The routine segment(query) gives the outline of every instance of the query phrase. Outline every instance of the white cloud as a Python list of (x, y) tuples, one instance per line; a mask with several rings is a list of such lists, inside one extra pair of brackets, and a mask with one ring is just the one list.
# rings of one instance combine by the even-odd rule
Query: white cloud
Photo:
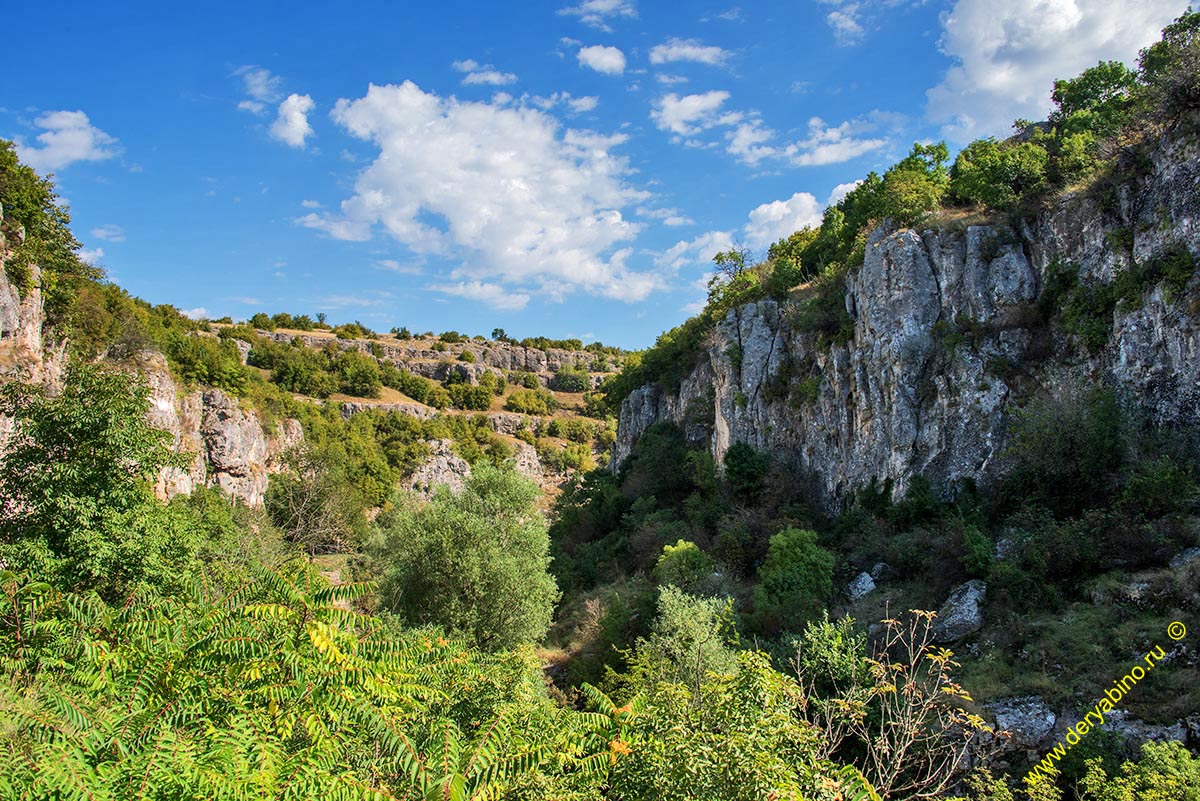
[[(560, 103), (564, 104), (574, 113), (583, 113), (594, 110), (599, 104), (599, 98), (594, 96), (573, 97), (569, 92), (557, 92), (547, 97), (535, 97), (528, 99), (537, 107), (547, 111)], [(494, 104), (497, 99), (493, 98)]]
[(733, 233), (726, 231), (711, 231), (700, 235), (691, 240), (681, 240), (666, 251), (655, 257), (655, 263), (660, 267), (676, 270), (690, 264), (705, 264), (710, 262), (717, 253), (731, 249), (734, 245)]
[(78, 251), (78, 255), (81, 261), (90, 266), (98, 266), (105, 254), (102, 248), (98, 247), (93, 249), (82, 248)]
[(836, 185), (824, 203), (819, 203), (811, 193), (797, 192), (786, 200), (777, 200), (759, 205), (749, 212), (747, 221), (742, 230), (745, 241), (750, 247), (762, 249), (806, 227), (817, 227), (821, 222), (825, 209), (839, 202), (850, 191), (861, 183), (860, 181)]
[(809, 137), (789, 145), (783, 151), (786, 158), (795, 166), (820, 166), (847, 161), (887, 145), (886, 138), (860, 138), (855, 134), (874, 126), (868, 123), (847, 121), (836, 127), (829, 127), (819, 118), (815, 117), (809, 120)]
[(261, 299), (255, 297), (245, 296), (234, 296), (227, 298), (227, 300), (241, 304), (251, 306), (258, 306), (262, 305)]
[(841, 201), (848, 193), (859, 186), (863, 180), (856, 180), (851, 182), (839, 184), (833, 188), (826, 205), (834, 205)]
[(245, 93), (253, 100), (263, 103), (276, 103), (282, 96), (281, 88), (282, 84), (282, 78), (272, 74), (268, 69), (253, 65), (245, 65), (234, 71), (234, 75), (240, 76), (243, 81)]
[(195, 307), (197, 308), (181, 310), (181, 314), (186, 317), (193, 320), (203, 320), (209, 318), (209, 311), (204, 307)]
[(695, 62), (713, 65), (720, 65), (725, 63), (732, 54), (728, 51), (716, 46), (705, 46), (699, 40), (691, 39), (670, 38), (667, 42), (651, 48), (649, 56), (651, 64), (661, 64), (675, 62)]
[(700, 18), (700, 22), (712, 22), (716, 20), (720, 20), (728, 22), (745, 22), (745, 17), (741, 7), (735, 6), (721, 12), (704, 16)]
[(940, 83), (928, 91), (928, 113), (932, 121), (946, 123), (942, 134), (956, 141), (965, 141), (977, 135), (1004, 135), (1015, 118), (1043, 119), (1050, 107), (1050, 96), (1054, 79), (1071, 77), (1102, 60), (1117, 59), (1132, 63), (1139, 49), (1158, 39), (1160, 30), (1189, 5), (1183, 0), (958, 0), (942, 17), (941, 50), (957, 63), (948, 70)]
[(448, 294), (482, 302), (497, 309), (508, 310), (522, 310), (528, 303), (531, 297), (526, 293), (511, 291), (497, 284), (478, 281), (471, 281), (454, 284), (444, 284), (430, 285), (430, 289)]
[(576, 55), (580, 65), (588, 67), (600, 73), (612, 75), (622, 75), (626, 65), (626, 57), (619, 48), (608, 46), (595, 45), (581, 48)]
[(116, 225), (109, 224), (94, 228), (90, 231), (91, 235), (95, 238), (107, 241), (118, 242), (123, 242), (125, 239), (125, 232), (123, 228)]
[(307, 215), (298, 222), (342, 239), (367, 240), (377, 225), (417, 254), (434, 254), (459, 265), (450, 275), (455, 283), (492, 283), (557, 297), (576, 290), (632, 301), (642, 299), (660, 285), (655, 275), (631, 271), (624, 265), (630, 249), (618, 245), (634, 238), (641, 226), (624, 218), (622, 208), (645, 200), (648, 195), (627, 185), (628, 161), (613, 152), (627, 137), (561, 128), (554, 118), (536, 108), (461, 101), (424, 92), (410, 81), (399, 85), (373, 86), (358, 100), (339, 100), (331, 116), (353, 136), (372, 142), (380, 149), (377, 159), (357, 177), (354, 195), (342, 202), (339, 215)]
[(636, 4), (630, 0), (584, 0), (577, 5), (563, 8), (556, 12), (560, 15), (578, 17), (582, 23), (604, 31), (611, 31), (612, 27), (607, 23), (610, 18), (637, 18)]
[(470, 73), (464, 77), (461, 83), (464, 85), (486, 85), (501, 86), (511, 84), (517, 82), (517, 76), (512, 73), (505, 73), (493, 69), (489, 69)]
[(487, 85), (500, 86), (507, 85), (517, 82), (516, 74), (499, 71), (492, 64), (481, 64), (472, 59), (452, 61), (452, 68), (460, 72), (467, 73), (461, 81), (462, 85)]
[(665, 225), (673, 227), (694, 224), (694, 221), (675, 208), (643, 208), (637, 208), (637, 213), (641, 216), (646, 218), (659, 220)]
[(252, 100), (244, 100), (239, 102), (237, 106), (238, 110), (250, 112), (256, 115), (261, 115), (265, 113), (267, 108), (265, 104), (261, 102)]
[(715, 90), (706, 93), (682, 96), (671, 93), (659, 99), (652, 108), (651, 117), (659, 128), (677, 135), (676, 140), (692, 146), (707, 146), (705, 140), (692, 138), (712, 128), (723, 127), (728, 129), (723, 135), (726, 151), (744, 163), (753, 166), (767, 159), (785, 160), (794, 166), (818, 166), (846, 161), (881, 147), (888, 142), (883, 138), (867, 138), (861, 135), (891, 121), (889, 115), (870, 115), (860, 120), (845, 122), (835, 127), (828, 127), (821, 119), (814, 117), (809, 122), (809, 136), (805, 139), (786, 144), (773, 144), (777, 134), (765, 125), (755, 112), (724, 111), (723, 106), (730, 96), (728, 92)]
[(319, 201), (306, 199), (301, 202), (301, 206), (305, 208), (312, 209), (318, 209), (322, 207), (322, 205)]
[(760, 205), (749, 213), (749, 220), (744, 229), (747, 244), (754, 248), (763, 248), (807, 226), (814, 226), (820, 223), (824, 208), (811, 193), (797, 192), (787, 200), (778, 200)]
[(307, 137), (314, 134), (306, 115), (315, 108), (315, 103), (309, 95), (290, 94), (278, 107), (278, 116), (269, 129), (271, 136), (292, 147), (303, 148)]
[(582, 113), (594, 110), (599, 105), (599, 98), (595, 96), (582, 96), (584, 97), (572, 98), (567, 100), (568, 105), (577, 113)]
[(659, 83), (668, 86), (676, 85), (686, 83), (688, 82), (688, 77), (664, 73), (655, 74), (655, 80)]
[(45, 112), (34, 121), (34, 125), (44, 131), (36, 136), (37, 145), (25, 145), (21, 140), (17, 141), (18, 157), (29, 166), (40, 172), (63, 169), (74, 163), (82, 161), (98, 161), (111, 158), (119, 154), (118, 140), (90, 123), (88, 116), (82, 111), (71, 111), (62, 110)]
[(669, 131), (680, 136), (690, 136), (717, 125), (733, 121), (730, 117), (719, 113), (722, 106), (730, 97), (730, 93), (722, 90), (715, 90), (704, 93), (681, 96), (671, 93), (657, 100), (650, 116), (661, 130)]
[(375, 266), (379, 269), (405, 275), (416, 275), (422, 272), (419, 266), (412, 264), (406, 264), (394, 259), (383, 259), (375, 262)]
[(861, 4), (856, 2), (851, 2), (840, 6), (827, 14), (826, 20), (834, 34), (835, 41), (842, 46), (857, 44), (864, 38), (866, 31), (860, 16), (862, 11)]

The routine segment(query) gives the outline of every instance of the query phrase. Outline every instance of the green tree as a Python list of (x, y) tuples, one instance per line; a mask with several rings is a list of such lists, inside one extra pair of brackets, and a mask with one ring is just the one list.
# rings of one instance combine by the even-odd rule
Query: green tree
[(991, 138), (975, 140), (959, 153), (952, 171), (950, 187), (954, 194), (962, 200), (979, 203), (997, 209), (1008, 209), (1040, 191), (1045, 185), (1049, 155), (1044, 148), (1032, 142), (1025, 142), (1015, 145), (1002, 144)]
[(763, 631), (793, 630), (798, 631), (819, 613), (832, 590), (833, 555), (818, 545), (816, 533), (812, 531), (788, 528), (771, 537), (766, 558), (759, 570), (759, 581), (754, 590), (754, 610)]
[(357, 397), (378, 398), (382, 388), (382, 381), (378, 361), (370, 355), (357, 351), (345, 351), (333, 361), (333, 368), (340, 378), (342, 392)]
[(32, 288), (32, 265), (37, 264), (42, 272), (41, 284), (47, 316), (52, 323), (60, 320), (68, 313), (79, 279), (99, 279), (101, 271), (84, 263), (78, 256), (80, 245), (69, 228), (70, 216), (68, 207), (61, 203), (51, 177), (41, 177), (30, 167), (19, 162), (15, 146), (11, 141), (0, 139), (0, 202), (7, 226), (21, 225), (24, 229), (25, 238), (4, 267), (23, 293)]
[(171, 453), (171, 434), (151, 427), (147, 421), (149, 390), (145, 383), (129, 373), (92, 365), (74, 365), (65, 373), (62, 392), (53, 396), (42, 386), (13, 383), (0, 390), (0, 412), (15, 419), (15, 428), (0, 464), (0, 547), (18, 564), (38, 563), (64, 585), (97, 589), (112, 598), (143, 584), (172, 583), (191, 555), (195, 541), (176, 511), (155, 502), (151, 483), (162, 467), (183, 463)]
[(495, 468), (483, 462), (476, 465), (463, 490), (456, 495), (442, 486), (424, 506), (403, 499), (379, 520), (381, 536), (373, 551), (384, 577), (381, 592), (382, 602), (412, 624), (437, 624), (465, 635), (485, 649), (502, 649), (539, 639), (548, 629), (558, 592), (549, 572), (549, 541), (546, 521), (536, 509), (537, 486), (509, 470)]
[(289, 541), (299, 545), (307, 554), (341, 553), (358, 549), (366, 538), (365, 500), (346, 474), (344, 467), (328, 452), (309, 446), (288, 454), (288, 472), (272, 476), (265, 499), (265, 507), (273, 522)]
[(1072, 133), (1086, 130), (1100, 137), (1112, 136), (1126, 123), (1132, 99), (1132, 93), (1137, 84), (1137, 73), (1118, 61), (1106, 61), (1086, 70), (1073, 79), (1055, 81), (1052, 99), (1058, 109), (1050, 114), (1049, 122)]

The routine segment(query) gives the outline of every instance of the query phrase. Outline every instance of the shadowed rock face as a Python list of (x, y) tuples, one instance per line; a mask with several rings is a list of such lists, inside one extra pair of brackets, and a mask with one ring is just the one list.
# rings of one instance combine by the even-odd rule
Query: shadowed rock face
[(708, 448), (719, 461), (732, 443), (743, 442), (771, 452), (813, 478), (815, 494), (830, 511), (870, 479), (891, 480), (898, 497), (915, 475), (925, 475), (942, 491), (966, 477), (987, 484), (1004, 470), (1005, 431), (1012, 411), (1038, 391), (1060, 397), (1097, 383), (1122, 388), (1159, 424), (1195, 423), (1200, 409), (1200, 287), (1195, 276), (1180, 297), (1169, 298), (1161, 286), (1149, 290), (1138, 310), (1117, 309), (1106, 348), (1094, 355), (1067, 334), (1039, 320), (1033, 309), (1048, 271), (1057, 263), (1074, 266), (1083, 282), (1110, 281), (1121, 270), (1181, 246), (1200, 256), (1200, 155), (1195, 144), (1163, 142), (1154, 154), (1152, 170), (1145, 178), (1122, 187), (1105, 209), (1086, 196), (1065, 196), (1031, 221), (918, 231), (878, 229), (869, 237), (864, 263), (846, 280), (845, 305), (855, 324), (847, 344), (827, 346), (792, 324), (793, 304), (762, 301), (734, 309), (715, 328), (700, 362), (676, 391), (648, 384), (622, 401), (614, 465), (627, 458), (641, 433), (656, 422), (669, 421), (683, 427), (691, 445)]

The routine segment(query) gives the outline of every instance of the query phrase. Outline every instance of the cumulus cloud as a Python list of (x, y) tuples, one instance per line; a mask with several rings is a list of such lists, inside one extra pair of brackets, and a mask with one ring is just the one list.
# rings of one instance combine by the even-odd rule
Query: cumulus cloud
[(245, 65), (235, 70), (234, 74), (242, 78), (245, 92), (251, 99), (264, 103), (276, 103), (282, 96), (281, 90), (282, 78), (271, 73), (268, 69), (254, 65)]
[(125, 239), (125, 232), (123, 228), (116, 225), (109, 224), (93, 228), (90, 232), (93, 237), (102, 240), (116, 242), (123, 242)]
[(942, 17), (941, 50), (955, 62), (938, 85), (929, 90), (927, 112), (933, 121), (944, 123), (943, 135), (960, 142), (981, 134), (1004, 135), (1015, 118), (1043, 119), (1049, 109), (1053, 80), (1072, 76), (1102, 60), (1134, 61), (1137, 51), (1158, 38), (1160, 30), (1187, 7), (1186, 0), (1147, 2), (1143, 0), (958, 0)]
[(704, 145), (704, 141), (697, 139), (685, 139), (715, 128), (724, 128), (723, 138), (725, 150), (747, 165), (754, 166), (767, 159), (779, 160), (795, 166), (817, 166), (843, 162), (884, 146), (888, 140), (880, 137), (869, 137), (865, 134), (890, 121), (890, 115), (872, 115), (832, 127), (815, 117), (809, 120), (809, 135), (804, 139), (788, 143), (777, 142), (777, 134), (764, 124), (756, 112), (742, 112), (723, 109), (730, 93), (714, 89), (705, 93), (682, 96), (670, 93), (657, 100), (651, 111), (651, 117), (660, 129), (674, 134), (676, 140), (692, 145)]
[(452, 66), (456, 71), (467, 73), (460, 82), (464, 85), (487, 85), (500, 86), (507, 85), (517, 82), (516, 74), (499, 71), (492, 64), (480, 64), (472, 59), (453, 61)]
[(497, 309), (508, 310), (522, 310), (528, 303), (530, 299), (529, 294), (509, 290), (497, 284), (478, 281), (472, 281), (453, 284), (437, 284), (429, 286), (432, 290), (481, 302)]
[(638, 215), (647, 218), (661, 221), (664, 225), (675, 227), (676, 226), (689, 225), (695, 223), (692, 219), (683, 214), (680, 210), (673, 208), (647, 208), (643, 207), (637, 209)]
[(749, 213), (749, 222), (745, 225), (746, 243), (755, 248), (764, 248), (784, 237), (807, 226), (811, 226), (820, 222), (823, 207), (812, 194), (805, 192), (797, 192), (786, 200), (778, 200), (760, 205)]
[(530, 100), (533, 104), (544, 110), (549, 110), (557, 105), (562, 104), (566, 105), (572, 113), (583, 113), (594, 110), (599, 104), (599, 98), (595, 96), (574, 97), (569, 92), (557, 92), (547, 97), (535, 97)]
[(319, 201), (306, 199), (301, 202), (301, 206), (308, 209), (318, 209), (322, 207), (322, 205)]
[(272, 137), (292, 147), (303, 148), (307, 137), (314, 133), (307, 119), (307, 114), (315, 108), (315, 104), (310, 96), (292, 93), (279, 105), (277, 118), (270, 127), (269, 131)]
[(339, 214), (308, 214), (298, 222), (342, 239), (369, 240), (376, 225), (417, 254), (435, 254), (456, 265), (446, 286), (495, 284), (557, 298), (576, 290), (631, 301), (641, 300), (660, 285), (656, 276), (627, 269), (628, 248), (619, 246), (635, 237), (641, 227), (623, 216), (622, 209), (649, 196), (627, 184), (628, 161), (614, 152), (627, 138), (561, 127), (553, 117), (532, 106), (459, 101), (423, 91), (410, 81), (399, 85), (370, 86), (364, 98), (339, 100), (331, 116), (352, 135), (373, 143), (380, 150), (377, 159), (357, 177), (354, 194), (342, 202)]
[(655, 65), (674, 62), (695, 62), (713, 65), (723, 65), (732, 54), (718, 46), (705, 46), (697, 39), (689, 39), (671, 38), (667, 42), (652, 47), (649, 54), (650, 62)]
[(869, 130), (873, 125), (864, 121), (848, 121), (831, 128), (817, 116), (809, 119), (809, 137), (786, 146), (784, 156), (795, 166), (820, 166), (847, 161), (887, 145), (886, 138), (870, 138), (859, 136), (859, 132)]
[(78, 255), (81, 261), (90, 266), (94, 267), (99, 265), (105, 254), (102, 248), (99, 247), (92, 249), (83, 248), (78, 251)]
[(197, 308), (181, 310), (181, 313), (186, 317), (193, 320), (204, 320), (209, 318), (209, 311), (204, 307), (195, 307)]
[(37, 145), (27, 145), (21, 140), (17, 140), (17, 152), (20, 159), (31, 167), (40, 172), (63, 169), (79, 161), (98, 161), (112, 158), (120, 153), (117, 139), (91, 124), (87, 114), (80, 110), (72, 111), (61, 110), (45, 112), (35, 119), (34, 125), (44, 131), (36, 136)]
[(672, 93), (665, 95), (656, 102), (651, 112), (651, 117), (660, 129), (682, 136), (689, 136), (718, 125), (731, 124), (740, 119), (741, 115), (721, 114), (721, 108), (730, 97), (730, 93), (722, 90), (713, 90), (708, 92), (682, 96)]
[(664, 252), (655, 257), (655, 263), (660, 267), (676, 271), (690, 264), (708, 264), (717, 253), (731, 249), (734, 245), (733, 233), (726, 231), (710, 231), (689, 240), (681, 240)]
[(592, 27), (605, 31), (612, 31), (608, 21), (614, 18), (637, 18), (636, 4), (631, 0), (584, 0), (577, 5), (565, 7), (558, 11), (558, 15), (578, 17), (581, 22)]
[(581, 48), (577, 54), (579, 64), (604, 74), (615, 75), (623, 74), (626, 64), (626, 58), (624, 54), (619, 48), (609, 46), (595, 45)]

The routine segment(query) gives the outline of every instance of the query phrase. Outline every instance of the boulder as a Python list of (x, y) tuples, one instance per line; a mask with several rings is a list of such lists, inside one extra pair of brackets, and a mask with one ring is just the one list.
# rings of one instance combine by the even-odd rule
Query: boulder
[(951, 643), (977, 631), (983, 627), (983, 604), (986, 597), (986, 583), (978, 579), (974, 579), (956, 587), (939, 610), (934, 627), (935, 641), (941, 643)]
[(1040, 696), (1025, 696), (1001, 699), (985, 707), (995, 715), (995, 727), (997, 731), (1008, 735), (1008, 743), (1011, 748), (1028, 751), (1040, 750), (1050, 745), (1053, 738), (1058, 717)]
[(851, 601), (858, 601), (876, 589), (876, 584), (871, 575), (866, 572), (862, 572), (846, 586), (846, 594)]

